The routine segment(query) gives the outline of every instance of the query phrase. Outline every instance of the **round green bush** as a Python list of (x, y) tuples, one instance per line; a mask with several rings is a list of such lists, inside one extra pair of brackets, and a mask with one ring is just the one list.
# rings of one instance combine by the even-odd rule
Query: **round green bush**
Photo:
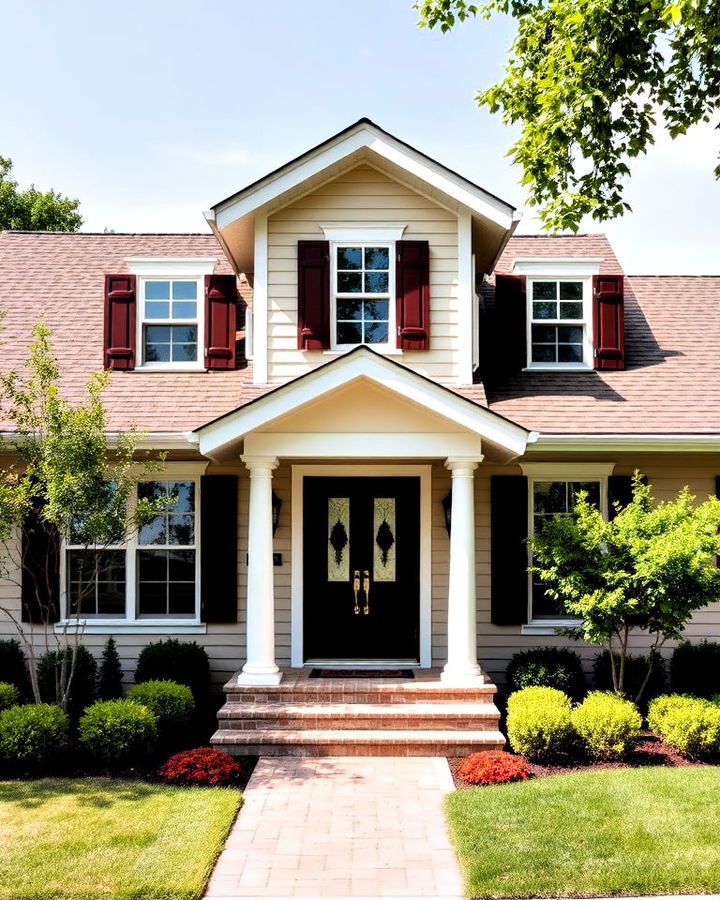
[(105, 701), (98, 701), (87, 709), (79, 721), (79, 741), (93, 756), (108, 762), (126, 762), (143, 756), (151, 752), (157, 740), (157, 721), (155, 715), (146, 706), (127, 699)]
[(139, 656), (135, 674), (135, 682), (139, 683), (154, 680), (169, 680), (189, 686), (197, 703), (209, 692), (210, 682), (209, 660), (205, 649), (195, 642), (182, 642), (177, 639), (170, 638), (165, 640), (152, 643), (144, 647)]
[(571, 723), (571, 706), (570, 699), (560, 691), (550, 688), (530, 687), (511, 695), (508, 702), (507, 731), (509, 741), (513, 750), (529, 759), (539, 761), (550, 759), (569, 750), (573, 739), (573, 731)]
[(613, 692), (591, 692), (583, 702), (572, 711), (571, 718), (572, 725), (590, 756), (596, 759), (607, 760), (619, 759), (632, 750), (641, 737), (642, 718), (635, 704)]
[(667, 699), (662, 697), (652, 703), (648, 718), (651, 728), (671, 747), (692, 758), (702, 758), (714, 756), (720, 752), (720, 707), (706, 699), (689, 697), (685, 695), (671, 695), (664, 704), (659, 701)]
[(507, 689), (510, 693), (532, 686), (542, 686), (555, 688), (567, 694), (574, 700), (579, 700), (586, 694), (585, 680), (579, 655), (570, 649), (547, 647), (545, 648), (534, 648), (516, 653), (511, 658), (506, 670)]
[(20, 696), (20, 692), (16, 686), (7, 682), (0, 682), (0, 711), (4, 710), (19, 704)]
[(141, 683), (132, 687), (128, 693), (127, 698), (147, 707), (156, 716), (159, 735), (163, 738), (176, 738), (189, 728), (195, 703), (190, 688), (185, 685), (166, 680), (155, 680)]
[(673, 692), (691, 694), (704, 698), (709, 698), (720, 691), (720, 643), (704, 641), (697, 644), (683, 642), (676, 647), (672, 655), (670, 665), (670, 679)]
[(21, 706), (15, 706), (0, 712), (0, 754), (8, 760), (18, 762), (37, 762), (47, 758), (64, 747), (68, 738), (69, 722), (67, 714), (57, 706), (48, 704), (30, 704)]

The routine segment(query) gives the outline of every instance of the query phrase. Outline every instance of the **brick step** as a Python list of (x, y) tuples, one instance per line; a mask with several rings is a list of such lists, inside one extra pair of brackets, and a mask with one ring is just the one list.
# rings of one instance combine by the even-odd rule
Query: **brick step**
[(475, 704), (459, 703), (368, 704), (356, 703), (251, 703), (229, 702), (217, 712), (219, 728), (223, 730), (303, 729), (361, 730), (370, 729), (433, 730), (447, 730), (496, 731), (500, 713), (492, 703)]
[(211, 737), (211, 744), (233, 755), (288, 756), (463, 756), (477, 751), (502, 749), (505, 744), (505, 737), (498, 731), (428, 730), (380, 730), (365, 729), (355, 730), (333, 729), (303, 730), (243, 730), (221, 729)]
[(229, 683), (224, 688), (227, 701), (231, 703), (324, 703), (347, 704), (351, 703), (370, 704), (458, 703), (481, 704), (493, 702), (496, 689), (494, 684), (469, 687), (449, 687), (440, 683), (390, 683), (383, 681), (375, 685), (368, 685), (367, 680), (348, 680), (344, 683), (340, 679), (314, 682), (310, 680), (286, 687), (282, 685), (266, 687), (245, 686)]

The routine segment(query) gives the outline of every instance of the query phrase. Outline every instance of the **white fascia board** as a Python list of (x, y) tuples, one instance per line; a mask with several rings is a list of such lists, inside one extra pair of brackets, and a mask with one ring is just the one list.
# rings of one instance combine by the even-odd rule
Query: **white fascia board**
[(587, 435), (567, 434), (539, 434), (536, 439), (528, 442), (527, 453), (553, 451), (576, 452), (658, 452), (664, 453), (683, 452), (720, 452), (720, 434), (591, 434)]
[(214, 208), (218, 228), (222, 229), (234, 221), (254, 211), (359, 150), (368, 149), (435, 187), (476, 213), (508, 229), (512, 228), (514, 208), (479, 188), (474, 188), (465, 180), (366, 124), (356, 130), (289, 165), (261, 182)]
[(410, 370), (379, 358), (371, 351), (355, 351), (305, 376), (300, 381), (292, 382), (225, 417), (198, 430), (201, 454), (209, 454), (303, 405), (355, 380), (367, 379), (438, 414), (491, 442), (506, 448), (517, 456), (524, 452), (528, 436), (527, 430), (435, 384)]
[(598, 463), (592, 462), (587, 463), (575, 462), (568, 463), (569, 462), (519, 462), (523, 475), (534, 478), (556, 478), (560, 476), (564, 479), (575, 479), (581, 481), (610, 476), (614, 470), (615, 462), (602, 462)]
[(460, 457), (480, 461), (483, 457), (480, 437), (473, 434), (453, 432), (445, 433), (370, 432), (360, 433), (315, 432), (311, 433), (273, 433), (248, 434), (244, 443), (244, 455), (295, 458), (345, 459), (358, 457), (384, 459), (431, 458)]
[(533, 258), (526, 257), (513, 259), (511, 269), (514, 274), (525, 275), (567, 276), (571, 275), (586, 276), (599, 274), (601, 264), (604, 260), (600, 258), (560, 258), (540, 257)]
[[(199, 442), (198, 436), (192, 432), (142, 432), (137, 444), (137, 449), (176, 450), (198, 450)], [(0, 437), (0, 445), (5, 444), (20, 446), (24, 443), (23, 437), (13, 432), (1, 432)], [(107, 432), (106, 437), (107, 445), (110, 450), (118, 444), (119, 432)]]
[(195, 275), (213, 274), (214, 268), (218, 261), (217, 257), (131, 257), (125, 259), (131, 273), (138, 275)]

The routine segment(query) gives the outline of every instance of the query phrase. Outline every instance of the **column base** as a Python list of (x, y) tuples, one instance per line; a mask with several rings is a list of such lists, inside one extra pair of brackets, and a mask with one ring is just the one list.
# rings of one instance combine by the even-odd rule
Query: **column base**
[(483, 673), (479, 666), (469, 667), (461, 669), (450, 669), (446, 666), (443, 670), (440, 676), (440, 681), (450, 686), (474, 686), (486, 684)]
[(274, 671), (255, 671), (244, 668), (237, 678), (238, 685), (245, 685), (266, 686), (279, 685), (284, 674), (279, 670)]

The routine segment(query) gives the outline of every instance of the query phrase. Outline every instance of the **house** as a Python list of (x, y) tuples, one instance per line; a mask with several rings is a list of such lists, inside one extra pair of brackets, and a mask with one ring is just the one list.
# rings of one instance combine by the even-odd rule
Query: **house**
[[(18, 368), (26, 355), (32, 326), (41, 313), (52, 330), (67, 396), (78, 397), (88, 374), (104, 367), (113, 371), (105, 396), (112, 432), (134, 423), (147, 432), (145, 444), (169, 452), (165, 470), (140, 490), (177, 493), (179, 503), (157, 528), (144, 529), (117, 552), (111, 576), (97, 584), (93, 608), (84, 609), (83, 642), (97, 652), (109, 633), (115, 636), (128, 671), (142, 646), (168, 634), (206, 646), (217, 683), (230, 679), (229, 698), (292, 700), (293, 688), (315, 701), (324, 699), (300, 669), (414, 668), (417, 677), (404, 688), (378, 681), (380, 691), (488, 702), (511, 654), (526, 647), (568, 643), (556, 630), (565, 625), (528, 574), (526, 538), (543, 516), (570, 509), (577, 489), (586, 488), (605, 512), (628, 497), (630, 474), (639, 467), (662, 499), (686, 484), (700, 497), (714, 492), (720, 468), (720, 277), (626, 277), (603, 235), (518, 237), (516, 212), (510, 205), (364, 119), (206, 211), (211, 234), (0, 234), (0, 307), (6, 311), (2, 367)], [(58, 625), (69, 616), (73, 590), (73, 546), (67, 544), (52, 578)], [(720, 608), (708, 607), (688, 627), (689, 637), (720, 637)], [(10, 582), (2, 588), (4, 603), (34, 629), (31, 603)], [(328, 703), (350, 689), (335, 686)]]

